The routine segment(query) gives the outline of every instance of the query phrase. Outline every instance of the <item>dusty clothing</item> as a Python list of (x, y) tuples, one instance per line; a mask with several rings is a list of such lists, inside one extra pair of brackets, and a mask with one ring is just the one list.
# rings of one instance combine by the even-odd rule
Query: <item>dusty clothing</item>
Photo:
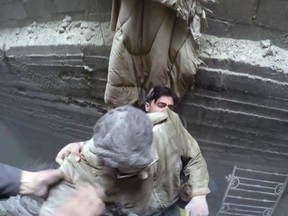
[(6, 197), (13, 196), (17, 195), (19, 191), (20, 181), (21, 174), (21, 170), (17, 168), (4, 164), (0, 163), (0, 198)]
[[(152, 147), (153, 153), (153, 157), (159, 161), (145, 169), (149, 174), (147, 179), (139, 179), (137, 175), (127, 178), (118, 178), (119, 171), (106, 166), (90, 149), (93, 144), (92, 140), (85, 144), (81, 152), (82, 160), (78, 163), (70, 156), (66, 158), (60, 169), (73, 180), (73, 185), (62, 183), (51, 190), (49, 197), (41, 209), (41, 215), (45, 216), (52, 215), (55, 210), (76, 187), (83, 182), (88, 182), (104, 189), (106, 196), (105, 202), (106, 206), (109, 211), (104, 215), (127, 215), (132, 213), (143, 216), (156, 215), (176, 202), (183, 191), (183, 187), (180, 181), (180, 173), (183, 168), (185, 173), (189, 178), (185, 193), (191, 196), (200, 195), (209, 193), (208, 184), (208, 173), (206, 164), (201, 154), (198, 144), (188, 132), (183, 127), (177, 114), (171, 111), (167, 110), (167, 112), (159, 113), (149, 113), (147, 115), (154, 124), (153, 131), (153, 142)], [(186, 167), (182, 168), (182, 159), (188, 162)]]
[(111, 50), (108, 73), (108, 78), (105, 93), (105, 101), (108, 106), (115, 107), (126, 104), (133, 104), (141, 99), (153, 85), (166, 85), (172, 89), (180, 99), (190, 88), (197, 70), (201, 62), (198, 57), (196, 41), (199, 37), (200, 33), (201, 18), (205, 18), (205, 12), (202, 7), (199, 0), (114, 0), (113, 3), (111, 22), (112, 27), (115, 32)]

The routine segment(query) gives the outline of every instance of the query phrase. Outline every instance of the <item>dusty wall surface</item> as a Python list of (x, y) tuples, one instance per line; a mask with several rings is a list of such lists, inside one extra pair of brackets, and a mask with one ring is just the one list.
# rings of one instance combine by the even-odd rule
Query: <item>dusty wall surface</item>
[[(0, 137), (1, 142), (0, 161), (23, 167), (27, 167), (35, 161), (49, 165), (53, 160), (58, 150), (68, 142), (86, 139), (90, 137), (94, 123), (106, 110), (103, 99), (108, 66), (108, 58), (113, 35), (108, 29), (111, 1), (47, 0), (7, 0), (1, 1), (0, 12)], [(178, 111), (187, 121), (189, 130), (198, 141), (207, 160), (211, 175), (218, 185), (219, 190), (214, 200), (210, 204), (212, 213), (218, 210), (227, 185), (225, 178), (231, 171), (234, 165), (276, 172), (287, 172), (288, 110), (287, 98), (288, 78), (287, 27), (286, 23), (288, 2), (283, 0), (220, 0), (217, 5), (206, 5), (215, 12), (209, 15), (209, 28), (201, 41), (200, 54), (206, 64), (201, 67), (196, 78), (196, 88), (192, 89), (178, 107)]]
[(16, 27), (28, 25), (35, 21), (39, 22), (42, 21), (60, 20), (66, 15), (73, 15), (74, 19), (83, 19), (83, 17), (95, 20), (96, 19), (104, 21), (108, 21), (110, 19), (111, 1), (101, 0), (2, 0), (0, 3), (0, 28), (9, 27)]
[(213, 14), (209, 14), (209, 23), (210, 27), (207, 33), (223, 37), (242, 39), (257, 40), (269, 39), (279, 46), (287, 48), (288, 42), (287, 34), (288, 28), (287, 22), (288, 16), (287, 9), (288, 11), (288, 2), (285, 0), (247, 0), (243, 1), (239, 0), (218, 0), (218, 4), (212, 4), (207, 6), (213, 11)]
[(30, 162), (34, 160), (45, 163), (51, 163), (60, 147), (71, 141), (87, 139), (91, 135), (92, 127), (103, 111), (103, 95), (107, 73), (108, 59), (113, 34), (109, 30), (109, 24), (111, 1), (77, 1), (56, 1), (12, 0), (8, 1), (1, 1), (0, 12), (0, 95), (1, 142), (0, 161), (23, 167), (29, 167)]

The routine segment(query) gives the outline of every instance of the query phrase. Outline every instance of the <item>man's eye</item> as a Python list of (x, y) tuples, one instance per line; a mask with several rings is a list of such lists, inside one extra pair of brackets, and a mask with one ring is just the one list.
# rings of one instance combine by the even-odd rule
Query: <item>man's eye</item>
[(167, 106), (165, 103), (159, 103), (157, 104), (159, 108), (163, 108)]
[(168, 105), (168, 108), (173, 111), (174, 109), (174, 105)]

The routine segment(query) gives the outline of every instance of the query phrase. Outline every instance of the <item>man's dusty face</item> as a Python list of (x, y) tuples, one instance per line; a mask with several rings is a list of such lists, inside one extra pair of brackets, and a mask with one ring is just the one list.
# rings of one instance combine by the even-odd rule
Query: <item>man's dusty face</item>
[(149, 103), (146, 102), (145, 107), (145, 111), (149, 113), (154, 112), (161, 112), (165, 110), (165, 108), (171, 108), (169, 109), (173, 110), (174, 106), (173, 98), (169, 96), (161, 96), (157, 101), (153, 100)]

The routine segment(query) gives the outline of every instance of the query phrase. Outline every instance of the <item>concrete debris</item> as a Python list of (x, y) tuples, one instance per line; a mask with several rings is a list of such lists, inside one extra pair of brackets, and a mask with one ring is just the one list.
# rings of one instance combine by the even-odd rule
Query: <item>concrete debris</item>
[[(55, 44), (63, 45), (66, 44), (77, 44), (75, 45), (82, 44), (84, 45), (89, 44), (96, 44), (102, 47), (104, 38), (105, 40), (105, 45), (111, 45), (113, 38), (113, 34), (110, 30), (109, 26), (109, 22), (105, 22), (101, 24), (102, 32), (99, 29), (99, 23), (90, 21), (82, 20), (73, 20), (70, 24), (71, 18), (66, 18), (65, 20), (45, 22), (34, 22), (24, 27), (20, 27), (3, 29), (0, 34), (0, 47), (4, 44), (6, 44), (8, 48), (16, 46), (43, 46)], [(82, 29), (80, 29), (81, 23), (82, 25)]]
[(88, 41), (90, 41), (93, 36), (94, 36), (94, 33), (89, 31), (85, 36), (85, 39)]
[(96, 29), (92, 26), (91, 26), (88, 28), (92, 31), (96, 31)]
[(261, 41), (261, 46), (260, 41), (242, 40), (237, 39), (225, 38), (202, 34), (202, 38), (199, 53), (200, 57), (204, 60), (208, 57), (213, 59), (217, 59), (222, 61), (245, 62), (245, 64), (254, 65), (259, 65), (259, 67), (267, 68), (271, 68), (277, 63), (278, 67), (287, 74), (288, 68), (288, 54), (287, 50), (276, 46), (273, 46), (270, 40)]
[(32, 27), (36, 27), (37, 26), (37, 22), (35, 20), (31, 25)]
[(269, 40), (264, 40), (260, 41), (260, 44), (262, 48), (268, 48), (272, 46), (272, 42)]
[(89, 27), (89, 23), (85, 21), (81, 22), (80, 28), (83, 29), (87, 29)]
[(21, 29), (17, 28), (15, 34), (18, 35), (20, 34), (20, 30)]
[(60, 24), (60, 28), (61, 27), (65, 29), (71, 24), (68, 22), (64, 22)]
[(63, 32), (64, 34), (65, 30), (63, 27), (59, 26), (58, 31), (61, 35)]
[(73, 20), (71, 16), (65, 16), (65, 19), (64, 17), (63, 22), (66, 22), (71, 23)]
[(73, 35), (67, 35), (66, 39), (68, 40), (73, 38)]
[(268, 56), (273, 56), (274, 54), (274, 53), (271, 47), (268, 48), (268, 50), (267, 48), (263, 54), (263, 56), (264, 58)]
[(32, 34), (33, 33), (33, 29), (30, 25), (27, 29), (28, 34)]
[(76, 21), (73, 26), (76, 28), (79, 28), (81, 25), (81, 21)]

